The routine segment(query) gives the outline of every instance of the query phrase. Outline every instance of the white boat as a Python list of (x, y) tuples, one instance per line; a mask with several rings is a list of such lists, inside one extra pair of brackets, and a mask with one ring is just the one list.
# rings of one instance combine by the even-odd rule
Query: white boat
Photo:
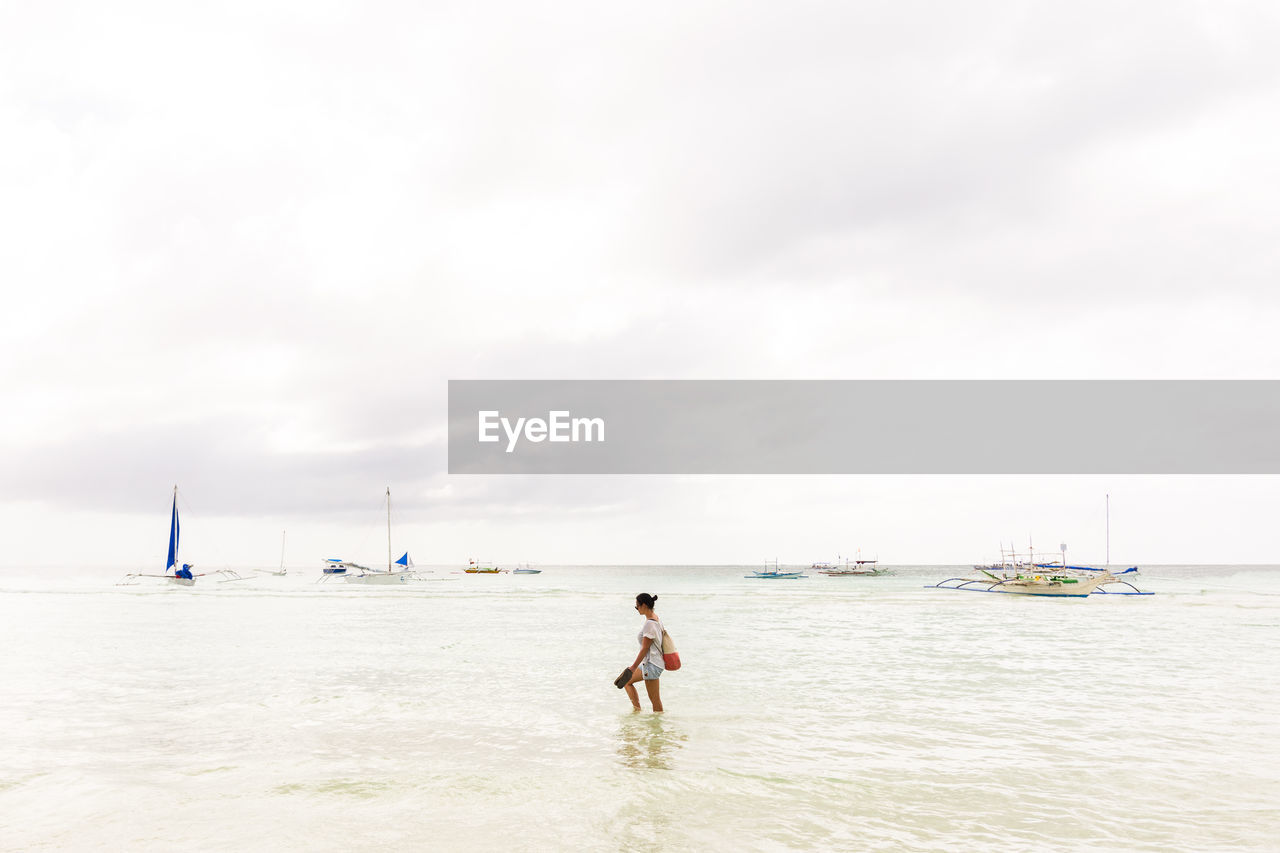
[(801, 571), (780, 571), (776, 560), (774, 560), (770, 569), (770, 564), (766, 561), (764, 570), (754, 572), (743, 577), (747, 579), (798, 579), (808, 577)]
[(282, 548), (279, 569), (274, 571), (265, 569), (255, 569), (260, 573), (275, 576), (283, 576), (287, 575), (287, 571), (284, 567), (285, 539), (287, 531), (282, 531)]
[(344, 575), (347, 571), (355, 569), (363, 570), (365, 567), (359, 565), (339, 558), (327, 558), (322, 569), (322, 575)]
[(415, 572), (411, 570), (391, 570), (371, 569), (360, 566), (360, 571), (353, 573), (348, 573), (343, 576), (345, 582), (370, 585), (392, 585), (405, 584), (415, 578)]
[(136, 573), (127, 574), (118, 585), (135, 585), (143, 578), (153, 578), (162, 579), (171, 584), (187, 587), (194, 586), (198, 578), (208, 575), (216, 575), (220, 577), (220, 582), (239, 580), (243, 579), (238, 573), (229, 569), (217, 570), (213, 572), (195, 573), (193, 564), (181, 562), (179, 555), (180, 545), (180, 525), (177, 504), (178, 487), (174, 485), (168, 548), (164, 574)]
[(388, 554), (387, 569), (375, 569), (354, 562), (336, 558), (326, 558), (320, 581), (326, 581), (334, 577), (341, 577), (346, 583), (370, 585), (396, 585), (407, 584), (417, 576), (407, 551), (398, 559), (392, 559), (391, 521), (391, 500), (389, 486), (386, 491)]
[(927, 587), (932, 588), (1041, 596), (1085, 598), (1089, 596), (1102, 582), (1102, 578), (1084, 578), (1062, 573), (1054, 573), (1045, 568), (1042, 574), (1016, 574), (1010, 577), (1000, 577), (983, 569), (978, 571), (986, 577), (966, 578), (950, 578)]
[(1059, 546), (1063, 556), (1059, 562), (1037, 561), (1030, 544), (1025, 558), (1011, 549), (1006, 555), (1002, 547), (1001, 562), (974, 566), (975, 574), (967, 578), (953, 577), (927, 587), (932, 588), (1057, 597), (1087, 597), (1092, 594), (1107, 595), (1152, 595), (1138, 589), (1120, 575), (1136, 574), (1138, 567), (1132, 567), (1118, 573), (1112, 572), (1109, 566), (1105, 568), (1071, 565), (1066, 562), (1066, 544)]
[(878, 567), (878, 561), (873, 559), (869, 560), (859, 558), (851, 561), (846, 559), (843, 565), (827, 563), (815, 563), (811, 568), (821, 574), (834, 577), (847, 576), (871, 576), (887, 574), (887, 570)]
[(540, 574), (542, 570), (533, 568), (527, 563), (510, 570), (512, 574)]

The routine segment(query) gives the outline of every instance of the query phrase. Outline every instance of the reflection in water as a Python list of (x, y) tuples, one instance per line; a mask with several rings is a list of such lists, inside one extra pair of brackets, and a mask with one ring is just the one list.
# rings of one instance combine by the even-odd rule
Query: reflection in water
[(623, 764), (634, 769), (670, 769), (674, 754), (689, 737), (674, 722), (660, 714), (636, 714), (621, 718), (618, 734), (618, 754)]

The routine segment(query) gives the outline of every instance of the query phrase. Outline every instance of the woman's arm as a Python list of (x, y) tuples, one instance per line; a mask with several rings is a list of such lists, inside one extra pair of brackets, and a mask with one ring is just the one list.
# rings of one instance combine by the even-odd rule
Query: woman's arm
[(642, 660), (647, 656), (649, 649), (652, 644), (652, 639), (646, 636), (642, 638), (640, 651), (635, 661), (631, 666), (633, 672), (639, 668)]

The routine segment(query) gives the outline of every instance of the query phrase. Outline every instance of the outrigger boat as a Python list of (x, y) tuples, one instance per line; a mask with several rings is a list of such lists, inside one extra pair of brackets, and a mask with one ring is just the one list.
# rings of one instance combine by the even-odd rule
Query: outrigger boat
[(815, 563), (811, 568), (821, 574), (834, 577), (847, 576), (871, 576), (888, 574), (886, 570), (877, 566), (878, 560), (870, 560), (858, 559), (851, 561), (846, 559), (843, 566), (826, 563)]
[(772, 565), (772, 569), (769, 568), (770, 564), (766, 561), (765, 566), (765, 570), (754, 572), (743, 577), (747, 579), (796, 579), (808, 577), (801, 571), (785, 572), (779, 570), (777, 561), (775, 560)]
[(927, 587), (933, 588), (1043, 596), (1087, 598), (1102, 582), (1102, 578), (1083, 578), (1060, 574), (1052, 574), (1045, 570), (1043, 574), (1030, 575), (1016, 574), (1011, 577), (1001, 577), (980, 568), (985, 577), (977, 578), (951, 578)]
[(398, 559), (392, 560), (391, 537), (391, 500), (389, 486), (386, 491), (388, 551), (388, 562), (386, 570), (370, 568), (354, 562), (336, 558), (326, 559), (319, 582), (323, 582), (340, 575), (346, 583), (377, 585), (393, 585), (404, 584), (416, 578), (416, 573), (407, 551)]
[[(1137, 588), (1121, 575), (1137, 574), (1137, 566), (1114, 573), (1109, 566), (1103, 568), (1070, 565), (1065, 561), (1066, 547), (1063, 543), (1061, 562), (1037, 562), (1031, 547), (1024, 561), (1012, 550), (1006, 555), (1002, 547), (1001, 562), (984, 565), (974, 565), (976, 576), (949, 578), (926, 587), (931, 588), (1060, 597), (1087, 597), (1091, 595), (1153, 595)], [(1108, 589), (1113, 586), (1126, 588)]]
[[(474, 574), (492, 574), (505, 573), (505, 571), (495, 566), (485, 566), (473, 559), (469, 561), (469, 567), (463, 570), (465, 573)], [(530, 572), (521, 572), (525, 574)]]
[(230, 569), (217, 570), (213, 572), (195, 573), (193, 564), (181, 562), (179, 558), (180, 530), (179, 516), (176, 504), (178, 487), (174, 486), (167, 559), (164, 574), (134, 573), (127, 574), (117, 585), (136, 585), (141, 578), (159, 578), (179, 586), (194, 586), (196, 579), (208, 575), (222, 575), (220, 582), (226, 582), (245, 579), (236, 572)]

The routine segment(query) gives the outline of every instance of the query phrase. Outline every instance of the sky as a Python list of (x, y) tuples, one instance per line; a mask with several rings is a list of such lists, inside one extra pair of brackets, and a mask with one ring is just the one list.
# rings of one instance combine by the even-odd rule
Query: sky
[(810, 562), (862, 550), (892, 564), (989, 561), (1011, 539), (1100, 561), (1105, 553), (1105, 496), (1111, 494), (1111, 556), (1130, 562), (1280, 562), (1270, 531), (1280, 485), (1275, 477), (457, 477), (446, 474), (446, 384), (449, 379), (1280, 378), (1279, 322), (1280, 10), (1264, 2), (901, 3), (222, 3), (125, 3), (0, 3), (0, 400), (0, 523), (7, 567), (146, 566), (163, 561), (173, 484), (180, 485), (186, 558), (208, 565), (274, 564), (288, 529), (287, 563), (309, 567), (332, 555), (375, 562), (385, 550), (384, 489), (392, 490), (395, 546), (425, 565), (483, 560), (589, 564)]

